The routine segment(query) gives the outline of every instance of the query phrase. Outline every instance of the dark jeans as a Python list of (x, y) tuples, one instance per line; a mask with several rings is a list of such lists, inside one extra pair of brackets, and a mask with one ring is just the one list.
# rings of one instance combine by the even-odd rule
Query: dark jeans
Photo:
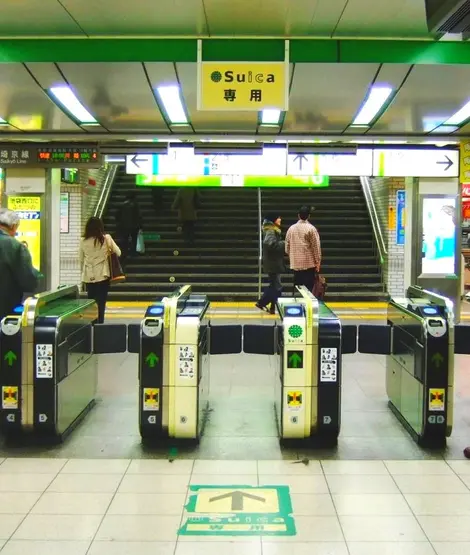
[(262, 307), (267, 307), (269, 304), (274, 309), (278, 299), (281, 295), (282, 291), (282, 286), (280, 274), (270, 273), (268, 275), (269, 279), (269, 283), (264, 291), (262, 296), (258, 304)]
[(186, 221), (181, 223), (183, 236), (185, 243), (192, 244), (194, 244), (195, 240), (195, 221)]
[(110, 280), (104, 280), (104, 281), (89, 283), (87, 284), (87, 288), (88, 298), (96, 301), (98, 308), (98, 323), (100, 324), (104, 323), (104, 319), (107, 299), (110, 285)]
[(121, 263), (125, 262), (129, 255), (136, 255), (137, 241), (138, 237), (139, 229), (130, 231), (124, 230), (118, 231), (117, 241), (119, 246), (121, 250)]
[(294, 271), (294, 294), (295, 296), (297, 286), (304, 286), (311, 292), (313, 292), (316, 276), (316, 271), (313, 267), (312, 269), (298, 271)]

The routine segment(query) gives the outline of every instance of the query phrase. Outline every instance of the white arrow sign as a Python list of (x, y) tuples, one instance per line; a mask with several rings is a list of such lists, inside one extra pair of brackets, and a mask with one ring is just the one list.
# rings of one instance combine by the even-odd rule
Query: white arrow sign
[(48, 419), (46, 414), (39, 414), (39, 418), (38, 418), (40, 423), (45, 423)]
[(327, 425), (330, 424), (331, 424), (332, 420), (330, 416), (324, 416), (323, 419), (323, 423)]
[(459, 152), (455, 150), (429, 149), (428, 150), (391, 149), (389, 150), (374, 150), (374, 160), (373, 175), (380, 177), (457, 177), (459, 174)]
[(152, 415), (148, 417), (148, 420), (149, 424), (156, 424), (156, 416), (154, 415)]
[(11, 423), (15, 422), (15, 415), (13, 414), (8, 414), (6, 418), (7, 421)]
[(356, 154), (289, 154), (288, 158), (287, 171), (287, 175), (314, 175), (337, 176), (372, 176), (372, 150), (368, 149), (362, 150), (358, 150)]
[(139, 174), (152, 175), (153, 167), (153, 155), (143, 154), (135, 154), (126, 156), (126, 174)]

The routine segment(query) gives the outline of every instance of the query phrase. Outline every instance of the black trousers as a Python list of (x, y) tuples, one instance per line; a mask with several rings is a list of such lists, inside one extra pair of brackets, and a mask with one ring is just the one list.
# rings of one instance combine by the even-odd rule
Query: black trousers
[(273, 273), (268, 274), (269, 279), (269, 283), (264, 291), (262, 296), (259, 301), (259, 305), (263, 307), (270, 305), (274, 308), (278, 299), (281, 295), (282, 291), (282, 287), (281, 278), (279, 274)]
[(104, 323), (104, 320), (107, 300), (110, 286), (110, 280), (104, 280), (104, 281), (89, 283), (87, 284), (87, 288), (88, 298), (93, 300), (97, 303), (98, 309), (98, 323), (100, 324)]
[(313, 292), (316, 276), (316, 270), (314, 268), (298, 271), (294, 271), (294, 295), (296, 292), (296, 287), (300, 286), (304, 286), (311, 292)]
[(196, 222), (194, 221), (185, 221), (181, 223), (181, 224), (184, 241), (189, 244), (194, 244), (195, 240), (195, 226)]
[(130, 254), (131, 256), (136, 254), (137, 242), (139, 232), (139, 228), (134, 230), (122, 230), (118, 231), (118, 245), (121, 250), (121, 261), (123, 264)]

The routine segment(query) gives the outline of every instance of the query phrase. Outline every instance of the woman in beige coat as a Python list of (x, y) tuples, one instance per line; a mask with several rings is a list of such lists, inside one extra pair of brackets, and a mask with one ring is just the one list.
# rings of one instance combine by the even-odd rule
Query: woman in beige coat
[(121, 251), (110, 235), (104, 233), (104, 228), (102, 220), (95, 217), (91, 217), (86, 224), (84, 235), (81, 241), (80, 248), (80, 264), (82, 271), (82, 280), (86, 285), (88, 294), (88, 298), (95, 300), (98, 307), (98, 323), (104, 323), (104, 319), (107, 299), (109, 291), (110, 281), (109, 254), (115, 253), (120, 257)]

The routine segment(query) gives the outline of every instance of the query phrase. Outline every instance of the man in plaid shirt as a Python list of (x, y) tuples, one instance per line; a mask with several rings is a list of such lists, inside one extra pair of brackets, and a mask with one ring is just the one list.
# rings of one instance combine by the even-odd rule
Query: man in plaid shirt
[(309, 222), (310, 214), (310, 209), (306, 206), (302, 206), (298, 215), (299, 219), (297, 223), (293, 225), (288, 229), (285, 242), (286, 252), (289, 257), (290, 262), (290, 266), (294, 273), (294, 287), (304, 285), (309, 291), (313, 291), (314, 286), (317, 273), (320, 271), (321, 263), (321, 247), (320, 238), (317, 229)]

